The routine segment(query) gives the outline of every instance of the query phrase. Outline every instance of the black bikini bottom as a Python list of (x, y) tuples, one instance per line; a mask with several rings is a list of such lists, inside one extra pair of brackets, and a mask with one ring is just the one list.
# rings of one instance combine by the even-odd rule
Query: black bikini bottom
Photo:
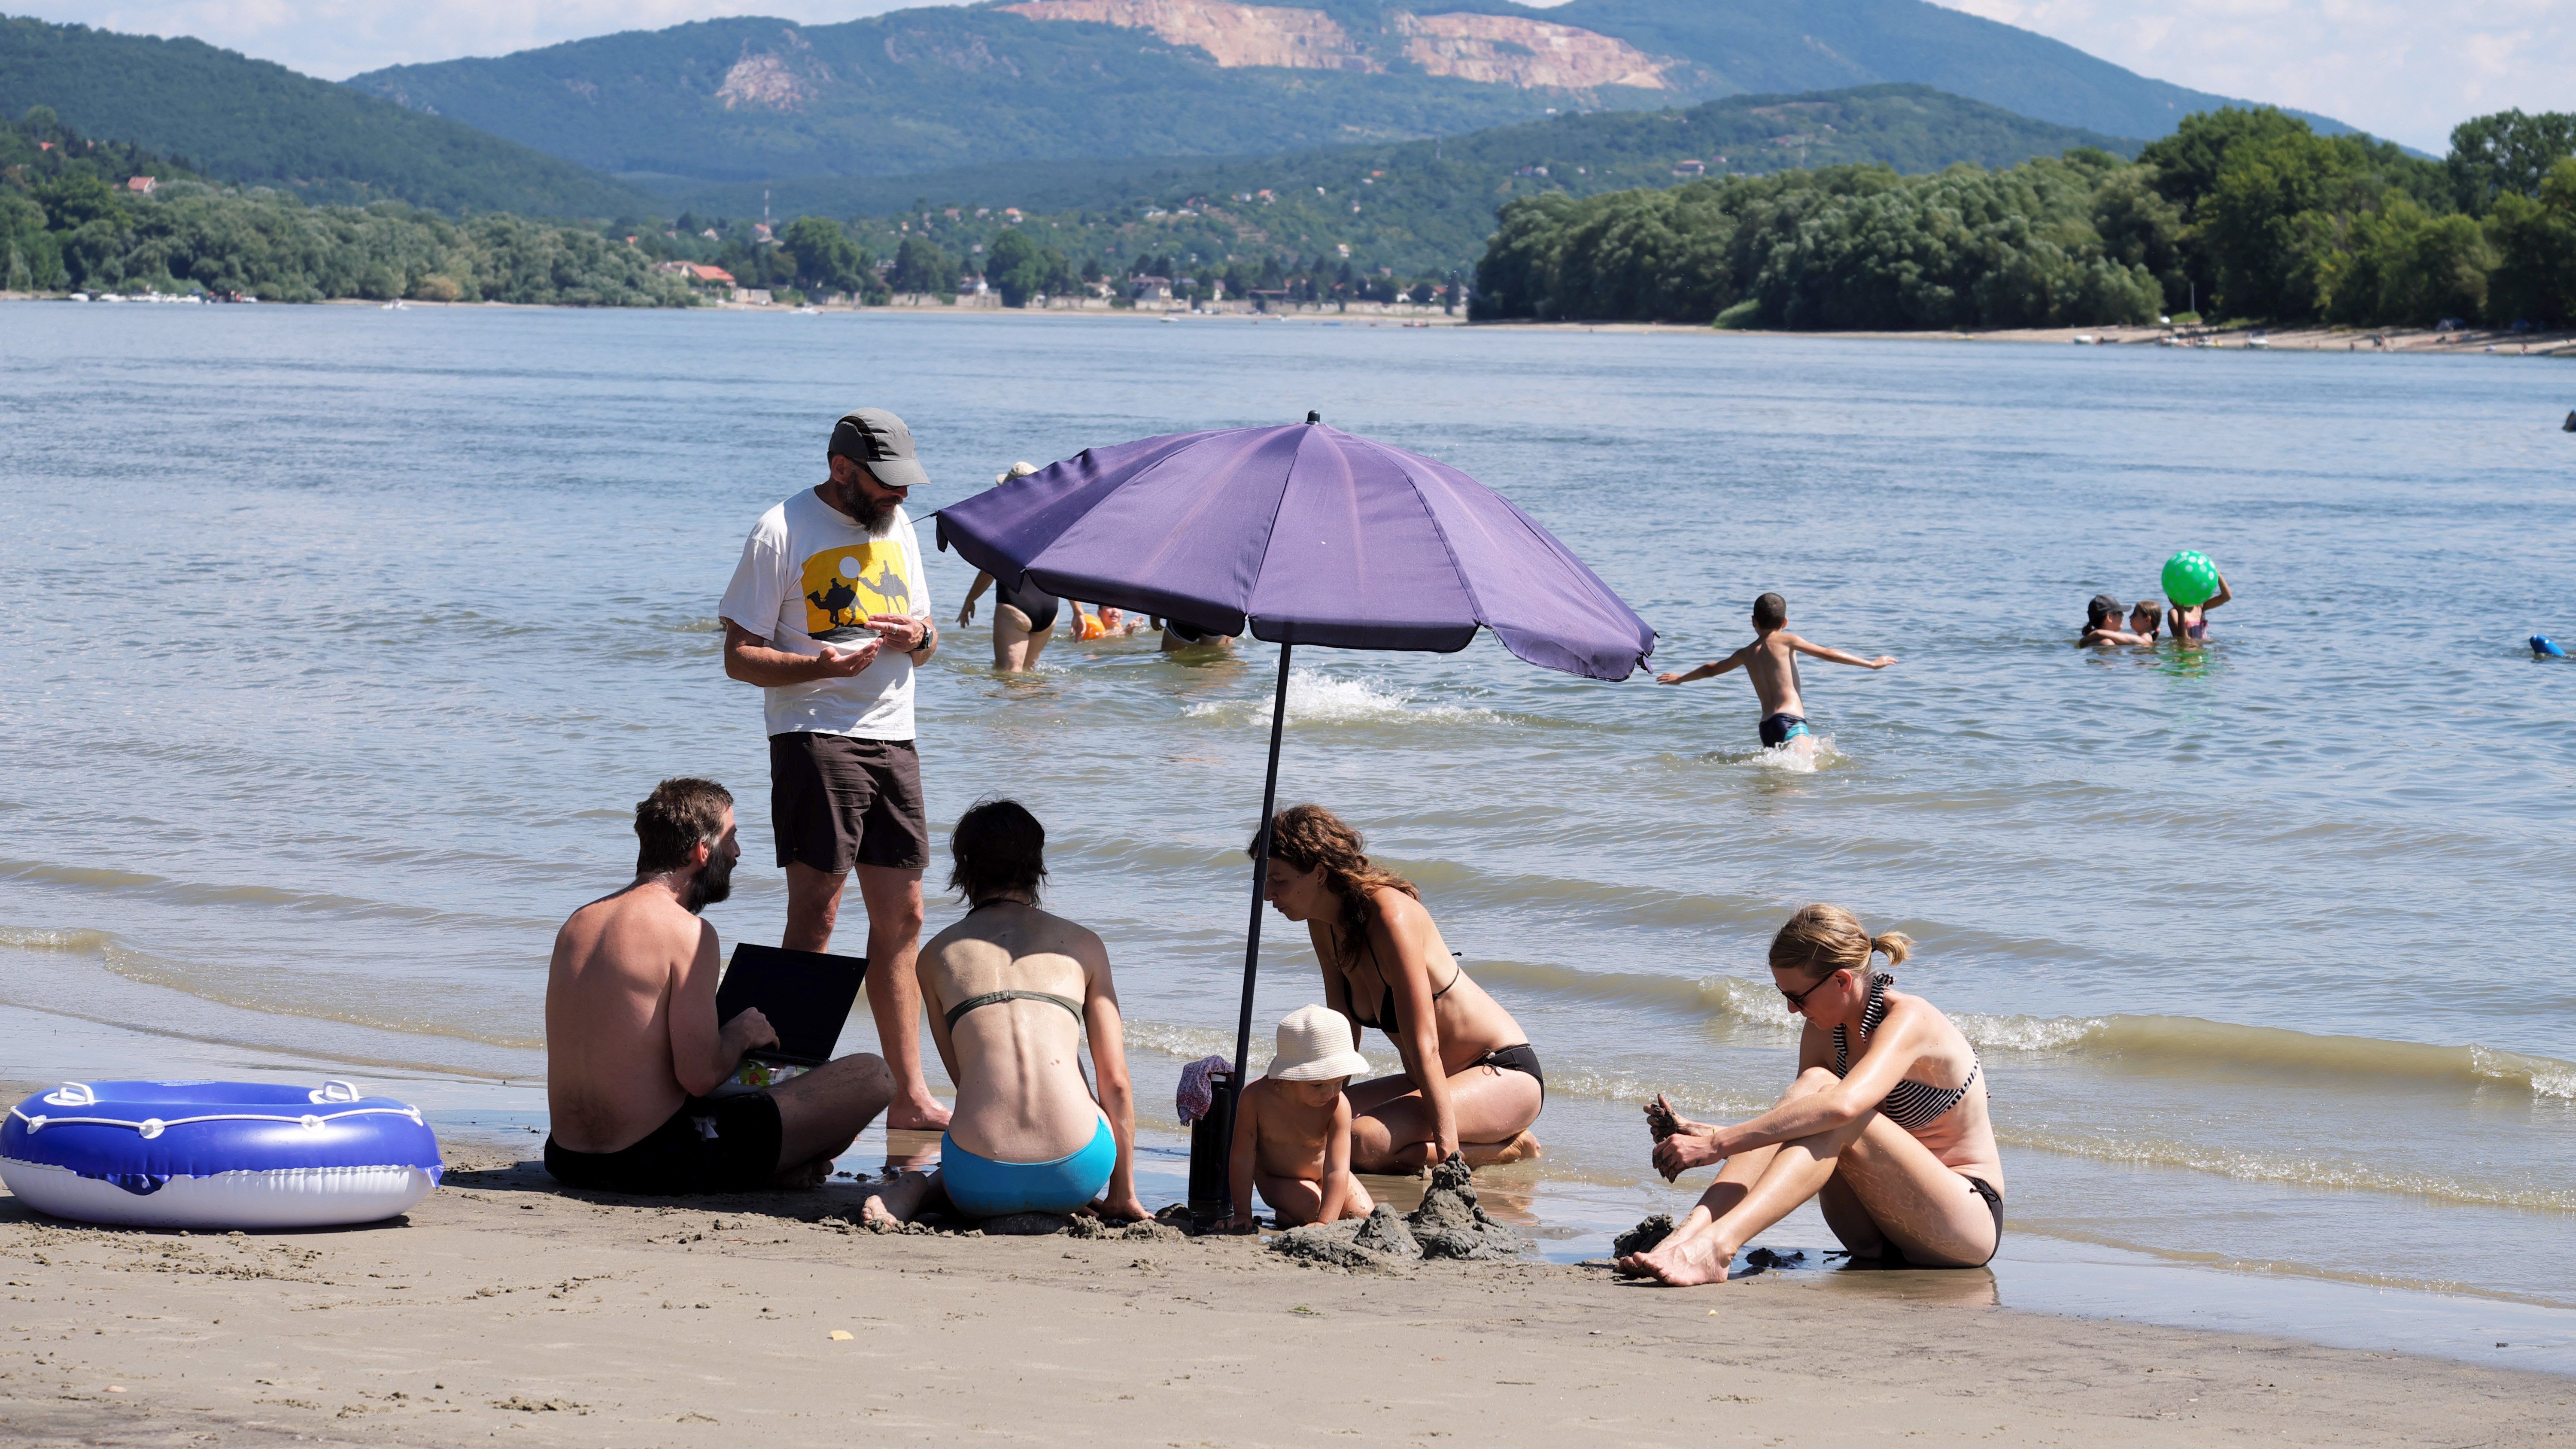
[[(1972, 1176), (1965, 1176), (1966, 1183), (1987, 1203), (1994, 1222), (1996, 1237), (1994, 1250), (1989, 1251), (1988, 1263), (1999, 1250), (2004, 1218), (2002, 1194), (1985, 1180)], [(1882, 1267), (1900, 1267), (1911, 1266), (1901, 1249), (1891, 1240), (1885, 1240), (1878, 1261)]]
[(1470, 1065), (1495, 1067), (1500, 1069), (1520, 1071), (1531, 1076), (1540, 1083), (1544, 1102), (1545, 1082), (1539, 1059), (1531, 1045), (1523, 1043), (1488, 1052)]
[(1034, 588), (1021, 589), (1002, 584), (997, 587), (997, 602), (1017, 609), (1029, 619), (1029, 633), (1036, 634), (1048, 632), (1058, 616), (1059, 599)]

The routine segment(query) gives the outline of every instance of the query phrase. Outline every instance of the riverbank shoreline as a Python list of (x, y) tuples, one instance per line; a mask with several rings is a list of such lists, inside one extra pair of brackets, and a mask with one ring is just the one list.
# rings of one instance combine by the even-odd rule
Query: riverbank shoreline
[[(666, 1204), (557, 1193), (537, 1165), (477, 1146), (452, 1146), (449, 1185), (393, 1225), (258, 1236), (99, 1229), (53, 1223), (0, 1196), (0, 1241), (22, 1361), (0, 1379), (0, 1422), (17, 1444), (282, 1441), (447, 1444), (499, 1436), (530, 1444), (820, 1444), (845, 1440), (853, 1421), (905, 1442), (1044, 1426), (1055, 1443), (1134, 1442), (1140, 1434), (1247, 1444), (1321, 1441), (1563, 1443), (1570, 1431), (1644, 1444), (1705, 1442), (1712, 1426), (1817, 1445), (1887, 1439), (2189, 1445), (2226, 1431), (2311, 1444), (2576, 1443), (2576, 1384), (2562, 1378), (2237, 1334), (2068, 1318), (1996, 1307), (1984, 1273), (1756, 1274), (1720, 1288), (1678, 1291), (1623, 1284), (1596, 1269), (1541, 1263), (1445, 1263), (1369, 1275), (1302, 1267), (1242, 1239), (878, 1236), (851, 1227), (855, 1187)], [(1866, 1363), (1866, 1393), (1832, 1389), (1834, 1362)]]
[[(1258, 323), (1511, 332), (1713, 336), (1738, 339), (2010, 343), (2064, 345), (2136, 346), (2381, 355), (2463, 354), (2576, 358), (2576, 330), (2526, 331), (2474, 328), (2255, 327), (2244, 323), (2213, 326), (2123, 326), (1891, 331), (1791, 331), (1716, 328), (1699, 324), (1602, 321), (1470, 321), (1462, 317), (1408, 312), (1258, 312), (1247, 310), (1197, 311), (1178, 309), (1012, 309), (995, 306), (912, 305), (796, 307), (715, 301), (689, 308), (616, 309), (496, 302), (377, 301), (334, 297), (302, 305), (404, 311), (703, 311), (782, 316), (875, 316)], [(0, 302), (67, 301), (68, 295), (0, 292)]]

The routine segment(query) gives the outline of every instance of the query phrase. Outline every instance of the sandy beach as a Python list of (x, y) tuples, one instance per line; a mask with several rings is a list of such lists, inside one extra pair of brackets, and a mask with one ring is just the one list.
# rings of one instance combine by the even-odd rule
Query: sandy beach
[(92, 1229), (47, 1221), (0, 1197), (0, 1259), (8, 1275), (0, 1433), (14, 1444), (411, 1444), (804, 1445), (847, 1441), (1237, 1444), (1421, 1443), (1962, 1443), (2198, 1445), (2242, 1439), (2291, 1444), (2576, 1444), (2570, 1380), (2248, 1337), (1998, 1310), (1983, 1273), (1765, 1274), (1691, 1292), (1624, 1285), (1598, 1269), (1536, 1263), (1443, 1263), (1362, 1275), (1299, 1265), (1243, 1239), (879, 1236), (850, 1227), (856, 1189), (663, 1205), (560, 1195), (535, 1165), (471, 1147), (453, 1151), (448, 1186), (393, 1225), (253, 1236)]

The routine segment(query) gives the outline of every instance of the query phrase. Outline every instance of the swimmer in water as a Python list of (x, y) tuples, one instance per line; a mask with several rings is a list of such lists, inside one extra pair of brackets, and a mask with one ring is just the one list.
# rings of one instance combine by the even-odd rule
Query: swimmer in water
[(2161, 610), (2151, 595), (2136, 602), (2131, 609), (2128, 633), (2138, 636), (2139, 642), (2151, 647), (2156, 643), (2161, 620)]
[[(993, 667), (1002, 673), (1034, 670), (1052, 634), (1061, 601), (1025, 581), (1019, 586), (1002, 584), (997, 595), (992, 631)], [(960, 629), (972, 625), (980, 598), (998, 582), (989, 572), (979, 571), (963, 602), (956, 621)], [(995, 477), (997, 486), (1042, 471), (1035, 465), (1021, 460)]]
[(2216, 575), (2218, 586), (2216, 594), (2202, 604), (2186, 608), (2177, 605), (2168, 611), (2167, 620), (2171, 635), (2177, 643), (2189, 646), (2205, 642), (2209, 636), (2205, 612), (2221, 606), (2232, 600), (2232, 593), (2221, 573)]
[(1766, 592), (1755, 601), (1751, 616), (1757, 639), (1726, 657), (1688, 671), (1658, 675), (1658, 684), (1675, 685), (1712, 677), (1742, 667), (1753, 684), (1763, 714), (1757, 730), (1764, 748), (1786, 747), (1802, 757), (1813, 757), (1815, 742), (1806, 720), (1795, 655), (1802, 653), (1829, 661), (1878, 671), (1898, 662), (1892, 655), (1866, 659), (1847, 652), (1816, 645), (1786, 630), (1786, 603), (1780, 594)]
[(2087, 604), (2088, 623), (2078, 642), (2084, 646), (2115, 646), (2152, 645), (2154, 641), (2153, 618), (2156, 606), (2152, 599), (2141, 601), (2131, 613), (2143, 611), (2150, 621), (2143, 636), (2121, 628), (2123, 607), (2114, 596), (2105, 593), (2094, 596)]

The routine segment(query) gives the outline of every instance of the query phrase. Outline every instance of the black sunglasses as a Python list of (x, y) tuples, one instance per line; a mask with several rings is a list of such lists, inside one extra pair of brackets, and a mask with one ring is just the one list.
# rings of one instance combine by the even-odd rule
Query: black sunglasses
[(1794, 993), (1780, 987), (1781, 993), (1792, 1011), (1802, 1011), (1807, 998), (1834, 980), (1845, 968), (1837, 968), (1803, 991)]

